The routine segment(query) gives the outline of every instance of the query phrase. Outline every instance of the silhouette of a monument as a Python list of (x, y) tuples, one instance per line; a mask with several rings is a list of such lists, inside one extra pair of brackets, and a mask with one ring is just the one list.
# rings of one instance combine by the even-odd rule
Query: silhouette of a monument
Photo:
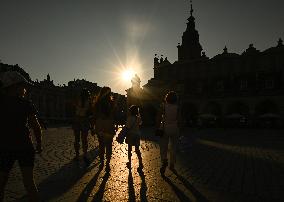
[(143, 91), (140, 85), (141, 85), (141, 81), (140, 77), (136, 74), (135, 75), (131, 80), (132, 85), (131, 88), (130, 88), (126, 90), (127, 96), (127, 104), (128, 108), (132, 105), (136, 105), (140, 107), (142, 106), (142, 103), (143, 101), (141, 96), (143, 95)]

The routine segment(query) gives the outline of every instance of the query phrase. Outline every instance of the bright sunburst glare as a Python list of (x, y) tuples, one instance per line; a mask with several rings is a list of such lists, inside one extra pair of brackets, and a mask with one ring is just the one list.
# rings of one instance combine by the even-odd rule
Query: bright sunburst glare
[(131, 80), (133, 77), (135, 73), (134, 72), (132, 69), (127, 69), (123, 71), (122, 72), (122, 76), (121, 74), (122, 80), (127, 82), (131, 81)]
[(108, 60), (110, 68), (105, 72), (112, 76), (111, 77), (112, 82), (115, 91), (125, 94), (127, 89), (131, 88), (132, 84), (131, 80), (137, 75), (139, 79), (143, 80), (144, 74), (144, 69), (142, 68), (145, 64), (145, 61), (141, 60), (141, 56), (140, 49), (141, 49), (140, 45), (144, 38), (148, 30), (148, 26), (146, 26), (136, 23), (138, 24), (126, 22), (127, 26), (126, 30), (127, 38), (125, 42), (124, 48), (122, 47), (119, 48), (115, 47), (109, 39), (107, 40), (114, 55)]

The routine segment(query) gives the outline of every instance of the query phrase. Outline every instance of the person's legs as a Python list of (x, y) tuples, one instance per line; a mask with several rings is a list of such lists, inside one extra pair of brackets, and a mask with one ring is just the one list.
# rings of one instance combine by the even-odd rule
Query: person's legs
[(167, 128), (170, 141), (170, 166), (173, 170), (174, 169), (174, 165), (176, 161), (176, 155), (178, 140), (178, 132), (179, 134), (178, 127), (175, 125), (173, 125)]
[(7, 183), (10, 170), (11, 170), (16, 159), (16, 158), (15, 154), (10, 152), (0, 151), (0, 202), (2, 202), (4, 199), (4, 190)]
[(112, 139), (108, 140), (107, 139), (105, 145), (106, 153), (106, 171), (109, 172), (110, 170), (110, 163), (112, 152)]
[(88, 146), (88, 131), (82, 131), (81, 133), (81, 137), (82, 145), (84, 156), (87, 156)]
[(86, 130), (82, 131), (81, 132), (81, 139), (82, 143), (83, 153), (84, 157), (83, 155), (84, 162), (88, 165), (91, 163), (87, 156), (88, 146), (88, 138), (87, 140), (88, 136), (88, 131), (84, 131)]
[(25, 167), (21, 166), (21, 170), (23, 179), (23, 182), (28, 194), (29, 200), (32, 202), (39, 202), (40, 200), (38, 191), (34, 181), (33, 172), (33, 167)]
[(135, 151), (139, 160), (139, 162), (142, 161), (142, 157), (141, 152), (138, 145), (135, 146)]
[(178, 139), (177, 135), (174, 135), (170, 137), (170, 143), (171, 141), (170, 146), (170, 166), (173, 170), (174, 168), (174, 166), (176, 161), (176, 157), (177, 147)]
[(35, 156), (35, 151), (32, 149), (29, 149), (27, 150), (18, 151), (17, 154), (17, 160), (18, 160), (21, 171), (22, 172), (23, 182), (28, 194), (29, 200), (32, 202), (36, 202), (40, 201), (38, 191), (34, 181), (33, 172)]
[(88, 138), (89, 126), (89, 122), (87, 120), (83, 120), (85, 121), (82, 121), (81, 126), (81, 135), (82, 147), (85, 159), (87, 157), (88, 145)]
[(4, 171), (0, 171), (0, 202), (2, 202), (4, 199), (4, 190), (8, 180), (9, 172)]
[(138, 145), (135, 146), (135, 151), (137, 155), (139, 162), (139, 164), (138, 171), (142, 171), (143, 168), (142, 155)]
[(103, 163), (104, 161), (105, 147), (104, 139), (103, 138), (103, 134), (101, 133), (98, 134), (99, 149), (99, 154), (100, 162)]
[(73, 129), (74, 135), (74, 147), (76, 158), (77, 159), (79, 159), (79, 155), (80, 143), (80, 130), (76, 129)]
[(165, 129), (164, 135), (165, 136), (161, 137), (160, 144), (160, 148), (161, 162), (162, 164), (160, 169), (160, 173), (163, 175), (164, 175), (166, 168), (168, 164), (167, 155), (169, 139), (168, 133), (167, 133)]
[(129, 142), (128, 147), (128, 159), (127, 166), (130, 170), (131, 167), (131, 163), (132, 151), (132, 146)]
[(128, 158), (129, 162), (131, 162), (132, 152), (132, 145), (130, 144), (128, 144)]
[(105, 148), (106, 150), (106, 155), (107, 163), (109, 163), (111, 159), (112, 151), (112, 140), (106, 140)]
[(162, 163), (167, 160), (167, 153), (168, 149), (169, 137), (167, 133), (166, 134), (165, 132), (163, 137), (161, 137), (160, 142), (160, 151), (161, 161)]

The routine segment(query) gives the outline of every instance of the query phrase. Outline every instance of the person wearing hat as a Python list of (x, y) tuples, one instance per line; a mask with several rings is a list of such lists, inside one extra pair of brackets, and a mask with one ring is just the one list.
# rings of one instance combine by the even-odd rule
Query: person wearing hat
[[(3, 201), (4, 197), (4, 189), (7, 182), (9, 173), (12, 168), (15, 161), (18, 161), (22, 173), (24, 185), (28, 193), (29, 201), (39, 201), (39, 196), (37, 188), (34, 181), (33, 174), (35, 155), (36, 152), (40, 153), (42, 150), (41, 142), (42, 134), (40, 125), (36, 116), (37, 112), (32, 102), (26, 99), (25, 97), (28, 87), (32, 84), (25, 79), (22, 75), (15, 71), (11, 71), (0, 74), (1, 85), (0, 104), (1, 135), (0, 148), (0, 201)], [(35, 150), (30, 136), (31, 134), (29, 128), (33, 129), (37, 143)]]
[(75, 157), (76, 160), (79, 160), (80, 140), (80, 138), (82, 142), (83, 156), (84, 154), (83, 159), (87, 167), (90, 163), (90, 161), (87, 156), (88, 144), (88, 132), (90, 128), (91, 124), (91, 108), (90, 93), (87, 89), (83, 88), (81, 92), (78, 100), (74, 107), (74, 116), (72, 128), (73, 128), (75, 139), (74, 141)]

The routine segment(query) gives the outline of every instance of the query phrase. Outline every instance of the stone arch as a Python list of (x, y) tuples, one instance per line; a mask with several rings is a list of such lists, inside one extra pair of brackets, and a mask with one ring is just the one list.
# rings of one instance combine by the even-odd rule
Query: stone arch
[(220, 103), (213, 101), (211, 101), (207, 103), (202, 110), (201, 113), (212, 114), (217, 116), (221, 116), (222, 114), (222, 108), (221, 104), (218, 104)]
[(232, 102), (227, 105), (225, 115), (223, 120), (223, 124), (227, 127), (248, 127), (250, 123), (249, 119), (250, 113), (250, 109), (249, 104), (246, 103), (242, 101), (237, 100)]
[(235, 101), (231, 103), (227, 106), (225, 114), (227, 115), (234, 114), (239, 114), (244, 116), (248, 116), (250, 112), (250, 110), (249, 105), (244, 102), (240, 101)]
[(275, 114), (279, 114), (279, 107), (273, 100), (267, 99), (262, 101), (257, 104), (256, 103), (255, 110), (255, 115), (258, 116), (265, 114), (270, 114), (268, 113)]
[(272, 100), (268, 99), (260, 102), (255, 106), (255, 110), (254, 123), (257, 127), (276, 128), (281, 126), (281, 120), (279, 114), (279, 106)]

